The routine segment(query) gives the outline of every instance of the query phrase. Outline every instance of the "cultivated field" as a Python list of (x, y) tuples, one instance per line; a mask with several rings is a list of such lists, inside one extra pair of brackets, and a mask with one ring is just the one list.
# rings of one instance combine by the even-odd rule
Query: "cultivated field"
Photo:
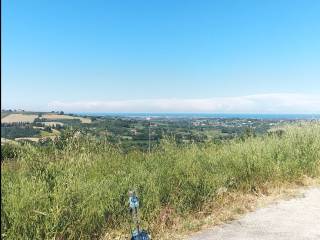
[(4, 123), (8, 123), (25, 122), (32, 123), (37, 117), (37, 115), (31, 114), (10, 114), (1, 119), (1, 122)]
[(83, 123), (91, 123), (91, 119), (90, 118), (76, 117), (67, 115), (51, 114), (46, 114), (41, 117), (43, 119), (58, 119), (56, 120), (61, 119), (78, 119)]
[(9, 115), (11, 113), (9, 112), (1, 112), (1, 119)]

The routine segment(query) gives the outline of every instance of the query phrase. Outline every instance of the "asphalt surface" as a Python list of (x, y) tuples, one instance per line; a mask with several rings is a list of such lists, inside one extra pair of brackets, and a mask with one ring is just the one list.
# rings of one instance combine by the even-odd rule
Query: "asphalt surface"
[(281, 200), (264, 208), (259, 209), (253, 212), (244, 215), (241, 219), (233, 221), (227, 224), (198, 232), (187, 238), (189, 240), (320, 240), (320, 188), (310, 188), (302, 192), (301, 196), (288, 200)]

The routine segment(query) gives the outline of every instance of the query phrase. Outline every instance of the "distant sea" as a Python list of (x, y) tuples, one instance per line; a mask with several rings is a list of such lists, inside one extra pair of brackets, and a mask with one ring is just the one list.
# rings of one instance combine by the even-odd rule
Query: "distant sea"
[(110, 116), (115, 117), (140, 118), (148, 118), (146, 117), (155, 118), (169, 118), (167, 119), (174, 118), (227, 118), (250, 119), (281, 120), (281, 119), (286, 120), (299, 120), (299, 119), (303, 120), (320, 119), (320, 114), (229, 114), (207, 113), (93, 113), (79, 112), (75, 112), (72, 114), (91, 116)]

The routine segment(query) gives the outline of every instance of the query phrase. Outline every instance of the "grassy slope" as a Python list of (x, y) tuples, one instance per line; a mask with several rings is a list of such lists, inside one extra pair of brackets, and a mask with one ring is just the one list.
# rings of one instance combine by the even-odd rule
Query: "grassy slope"
[(202, 208), (218, 196), (218, 192), (224, 189), (229, 192), (238, 191), (245, 193), (257, 191), (267, 183), (284, 184), (304, 176), (319, 177), (320, 145), (320, 124), (306, 125), (298, 127), (289, 127), (284, 136), (269, 136), (248, 139), (245, 141), (233, 140), (220, 145), (198, 145), (176, 146), (172, 141), (164, 141), (159, 149), (149, 154), (134, 152), (125, 155), (109, 145), (85, 139), (74, 139), (66, 144), (63, 150), (48, 150), (26, 146), (15, 167), (4, 164), (2, 168), (1, 183), (2, 203), (1, 212), (1, 226), (4, 239), (51, 239), (55, 237), (63, 236), (68, 239), (88, 239), (99, 236), (103, 231), (128, 230), (127, 191), (135, 187), (141, 197), (143, 225), (156, 233), (167, 217), (163, 217), (164, 213), (174, 216), (185, 216)]

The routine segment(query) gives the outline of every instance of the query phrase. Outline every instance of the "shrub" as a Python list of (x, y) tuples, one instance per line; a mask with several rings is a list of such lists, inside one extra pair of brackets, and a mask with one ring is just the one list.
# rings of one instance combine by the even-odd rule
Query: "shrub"
[(6, 143), (1, 146), (1, 161), (7, 160), (10, 159), (16, 159), (18, 156), (20, 151), (20, 147), (18, 145), (10, 143)]

